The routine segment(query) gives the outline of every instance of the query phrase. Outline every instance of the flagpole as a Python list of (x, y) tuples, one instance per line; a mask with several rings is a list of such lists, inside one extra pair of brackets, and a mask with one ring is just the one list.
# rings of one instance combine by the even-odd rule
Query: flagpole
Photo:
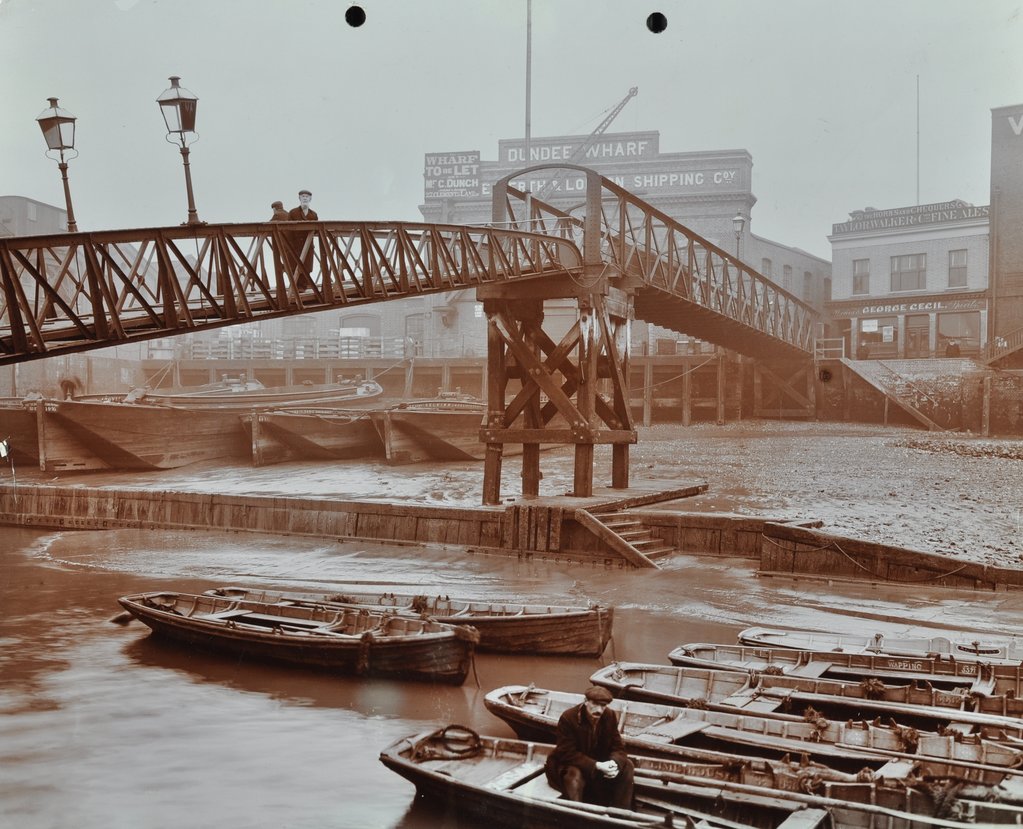
[[(531, 166), (531, 67), (532, 35), (532, 0), (527, 0), (526, 43), (525, 106), (524, 160), (526, 168)], [(525, 210), (527, 230), (533, 230), (532, 221), (532, 177), (528, 177), (525, 182), (526, 188)]]

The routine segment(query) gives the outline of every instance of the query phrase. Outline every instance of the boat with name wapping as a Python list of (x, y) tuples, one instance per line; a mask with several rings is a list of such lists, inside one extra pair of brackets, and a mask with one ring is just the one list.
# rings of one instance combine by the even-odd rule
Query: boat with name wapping
[[(952, 776), (989, 785), (1001, 784), (1008, 777), (1018, 778), (1012, 785), (1023, 788), (1023, 748), (960, 734), (939, 735), (875, 722), (814, 720), (789, 721), (742, 714), (616, 699), (608, 705), (618, 716), (619, 728), (627, 750), (659, 756), (721, 761), (739, 755), (776, 759), (803, 756), (837, 770), (853, 774), (868, 768), (880, 777), (893, 779), (913, 774), (934, 778)], [(553, 742), (561, 713), (582, 702), (583, 695), (513, 684), (489, 691), (484, 698), (485, 708), (511, 726), (520, 739)]]
[(778, 780), (778, 765), (747, 758), (745, 762), (701, 762), (633, 755), (635, 787), (632, 810), (568, 801), (545, 779), (544, 762), (554, 746), (480, 735), (459, 725), (447, 727), (402, 738), (381, 751), (380, 760), (388, 768), (415, 784), (418, 795), (443, 802), (459, 815), (508, 826), (535, 829), (565, 829), (569, 827), (699, 827), (703, 829), (906, 829), (947, 829), (986, 825), (1014, 825), (1023, 818), (1023, 810), (1017, 803), (985, 799), (992, 787), (955, 784), (936, 793), (923, 782), (896, 785), (824, 775), (797, 774)]
[[(807, 718), (848, 719), (858, 720), (889, 717), (900, 725), (929, 731), (975, 733), (992, 740), (1019, 740), (1023, 735), (1023, 721), (1015, 712), (1022, 701), (1005, 697), (981, 697), (914, 686), (888, 686), (776, 675), (627, 662), (618, 662), (600, 669), (590, 677), (592, 683), (608, 688), (614, 696), (679, 706), (702, 705), (712, 710), (737, 711), (771, 717), (799, 715)], [(992, 713), (995, 707), (1003, 713)]]
[(451, 625), (472, 625), (480, 634), (479, 650), (502, 653), (525, 653), (539, 655), (601, 656), (612, 635), (614, 608), (598, 604), (587, 606), (565, 606), (462, 599), (439, 595), (354, 592), (300, 593), (231, 586), (224, 586), (207, 591), (210, 595), (301, 607), (348, 606), (429, 618)]
[(928, 637), (887, 636), (878, 632), (872, 636), (801, 630), (784, 630), (759, 627), (750, 627), (740, 632), (737, 639), (743, 644), (808, 651), (833, 651), (849, 653), (868, 653), (917, 658), (930, 658), (941, 657), (967, 661), (1017, 665), (1023, 664), (1023, 644), (1016, 641), (1002, 642), (964, 637), (951, 638), (942, 636)]
[(444, 625), (430, 620), (362, 609), (262, 603), (250, 600), (173, 592), (150, 592), (118, 598), (120, 605), (155, 633), (187, 644), (219, 650), (241, 657), (279, 662), (356, 676), (425, 681), (462, 685), (473, 660), (478, 634), (473, 628)]

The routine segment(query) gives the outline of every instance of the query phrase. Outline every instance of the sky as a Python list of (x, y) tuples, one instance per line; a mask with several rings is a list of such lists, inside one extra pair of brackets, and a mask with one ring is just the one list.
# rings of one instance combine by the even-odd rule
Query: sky
[[(180, 152), (168, 142), (156, 100), (174, 75), (199, 98), (196, 141), (190, 159), (198, 216), (209, 222), (265, 221), (276, 198), (294, 207), (300, 187), (314, 192), (312, 206), (323, 220), (421, 220), (425, 153), (479, 149), (484, 160), (497, 160), (498, 140), (524, 136), (527, 0), (363, 0), (366, 22), (356, 29), (344, 21), (349, 3), (330, 0), (0, 0), (0, 195), (21, 195), (63, 207), (61, 179), (34, 121), (52, 96), (77, 117), (77, 150), (68, 175), (80, 231), (175, 225), (185, 221), (187, 206)], [(608, 131), (658, 130), (662, 153), (746, 148), (753, 157), (752, 233), (830, 259), (830, 225), (867, 206), (882, 209), (958, 199), (980, 205), (989, 203), (991, 108), (1023, 103), (1023, 0), (532, 0), (531, 136), (588, 134), (633, 85), (640, 89)], [(645, 24), (652, 11), (665, 14), (668, 28), (656, 35)]]

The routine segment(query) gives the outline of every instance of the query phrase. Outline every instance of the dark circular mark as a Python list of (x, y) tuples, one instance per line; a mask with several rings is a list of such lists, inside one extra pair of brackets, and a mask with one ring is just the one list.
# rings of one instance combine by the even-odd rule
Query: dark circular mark
[(832, 378), (832, 372), (826, 368), (822, 368), (819, 373), (819, 379), (825, 383), (829, 382)]
[(648, 29), (653, 33), (658, 34), (664, 31), (667, 27), (667, 18), (662, 12), (653, 12), (647, 17), (646, 24)]
[(356, 28), (362, 26), (366, 20), (366, 14), (364, 9), (358, 5), (353, 5), (348, 8), (345, 13), (345, 21), (351, 26)]

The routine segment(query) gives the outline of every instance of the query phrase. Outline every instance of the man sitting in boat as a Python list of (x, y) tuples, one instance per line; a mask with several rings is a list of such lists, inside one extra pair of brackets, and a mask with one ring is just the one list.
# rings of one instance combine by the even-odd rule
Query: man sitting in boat
[(568, 709), (561, 716), (558, 723), (556, 746), (546, 762), (546, 775), (549, 783), (564, 794), (565, 799), (627, 809), (632, 809), (634, 765), (627, 755), (618, 728), (617, 716), (608, 706), (612, 699), (611, 693), (604, 688), (595, 686), (587, 690), (583, 703)]

